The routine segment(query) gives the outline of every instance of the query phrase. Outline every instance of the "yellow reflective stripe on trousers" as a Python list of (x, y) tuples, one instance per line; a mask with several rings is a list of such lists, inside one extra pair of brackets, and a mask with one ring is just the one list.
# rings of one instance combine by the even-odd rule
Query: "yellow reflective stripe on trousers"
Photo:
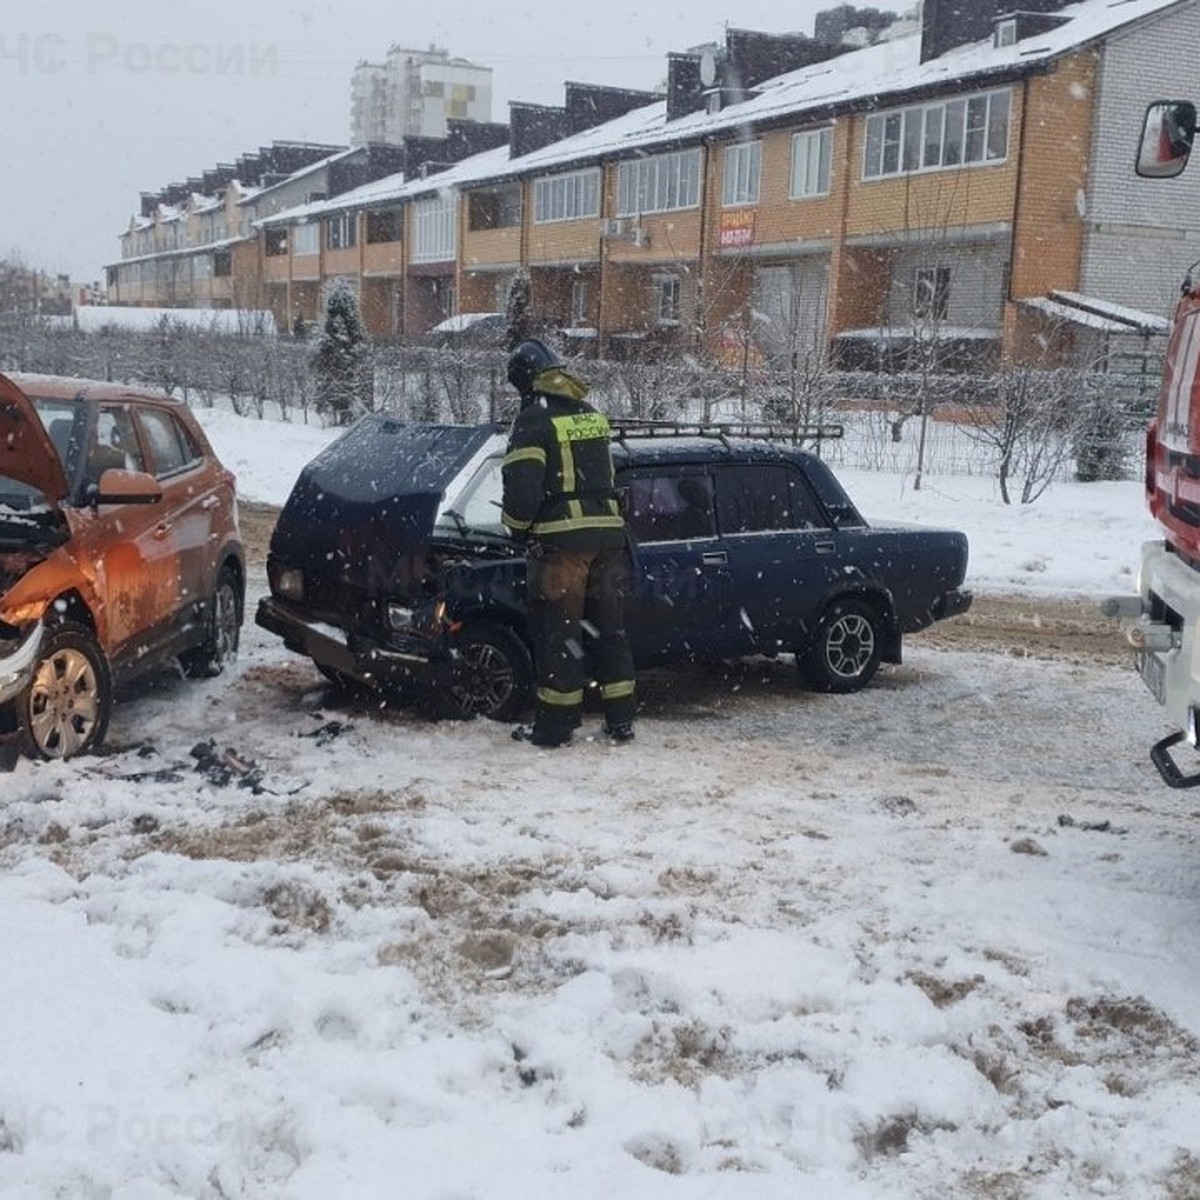
[(540, 687), (536, 691), (537, 700), (546, 705), (558, 707), (574, 707), (582, 705), (584, 693), (582, 689), (570, 692), (563, 692), (548, 688)]
[(600, 690), (602, 699), (611, 700), (627, 697), (633, 694), (635, 689), (635, 683), (631, 679), (602, 685)]

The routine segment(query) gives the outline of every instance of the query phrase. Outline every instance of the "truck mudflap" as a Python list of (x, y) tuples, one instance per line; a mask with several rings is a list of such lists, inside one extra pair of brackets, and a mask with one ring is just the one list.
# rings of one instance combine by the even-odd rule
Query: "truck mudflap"
[(1183, 773), (1170, 755), (1170, 749), (1180, 742), (1185, 740), (1186, 734), (1182, 731), (1177, 731), (1160, 740), (1152, 746), (1150, 757), (1164, 782), (1170, 787), (1182, 789), (1200, 786), (1200, 769), (1188, 776)]

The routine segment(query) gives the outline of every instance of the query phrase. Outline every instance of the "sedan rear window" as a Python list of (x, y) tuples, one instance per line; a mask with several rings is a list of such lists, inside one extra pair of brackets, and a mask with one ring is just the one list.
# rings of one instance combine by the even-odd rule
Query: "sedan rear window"
[(716, 474), (719, 522), (723, 534), (781, 531), (828, 527), (828, 523), (798, 470), (785, 465), (756, 464), (721, 467)]

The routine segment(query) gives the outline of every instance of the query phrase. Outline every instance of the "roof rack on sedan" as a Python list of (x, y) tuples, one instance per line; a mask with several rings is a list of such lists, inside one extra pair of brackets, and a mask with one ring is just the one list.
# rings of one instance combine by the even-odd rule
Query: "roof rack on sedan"
[(622, 442), (630, 438), (680, 437), (686, 436), (712, 438), (728, 445), (731, 439), (791, 442), (795, 444), (841, 438), (843, 434), (843, 425), (839, 423), (814, 425), (753, 423), (685, 423), (669, 421), (611, 418), (610, 423), (615, 441)]

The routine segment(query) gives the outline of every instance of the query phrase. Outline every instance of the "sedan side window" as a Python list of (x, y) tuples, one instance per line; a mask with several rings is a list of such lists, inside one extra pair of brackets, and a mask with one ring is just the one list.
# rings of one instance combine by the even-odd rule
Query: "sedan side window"
[(799, 471), (785, 465), (764, 464), (721, 467), (717, 474), (717, 507), (722, 535), (829, 527), (827, 521)]
[(632, 537), (639, 543), (704, 539), (716, 537), (711, 478), (706, 474), (684, 475), (646, 475), (628, 480), (626, 518)]

